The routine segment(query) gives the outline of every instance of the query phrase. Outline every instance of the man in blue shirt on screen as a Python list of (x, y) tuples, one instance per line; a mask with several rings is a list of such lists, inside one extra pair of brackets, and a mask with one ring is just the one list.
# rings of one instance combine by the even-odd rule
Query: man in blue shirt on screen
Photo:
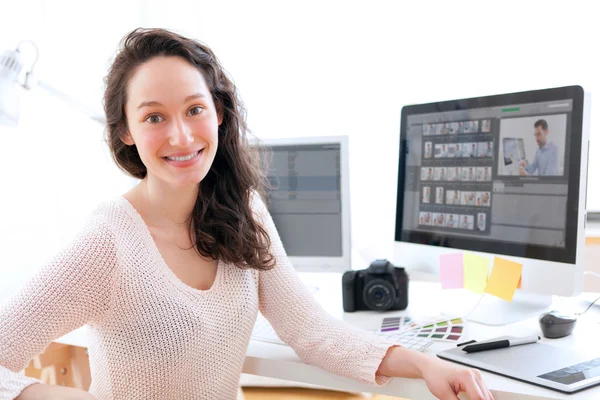
[(536, 152), (535, 158), (533, 162), (528, 164), (527, 160), (520, 161), (520, 175), (533, 175), (537, 171), (539, 176), (554, 176), (558, 175), (557, 166), (558, 168), (558, 153), (556, 145), (555, 145), (547, 139), (549, 132), (547, 120), (541, 119), (534, 123), (534, 136), (539, 147)]

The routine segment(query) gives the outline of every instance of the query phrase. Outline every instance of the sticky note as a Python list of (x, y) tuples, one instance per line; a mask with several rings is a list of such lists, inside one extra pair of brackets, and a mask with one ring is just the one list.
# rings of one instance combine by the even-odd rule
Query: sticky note
[(467, 253), (465, 253), (463, 257), (464, 281), (464, 288), (468, 289), (479, 294), (483, 293), (487, 283), (489, 268), (489, 258)]
[(463, 253), (457, 253), (455, 254), (445, 254), (440, 256), (440, 279), (443, 289), (460, 288), (464, 288), (463, 269)]
[(489, 282), (485, 290), (485, 292), (511, 302), (521, 278), (522, 272), (522, 264), (497, 257), (494, 258), (494, 263)]

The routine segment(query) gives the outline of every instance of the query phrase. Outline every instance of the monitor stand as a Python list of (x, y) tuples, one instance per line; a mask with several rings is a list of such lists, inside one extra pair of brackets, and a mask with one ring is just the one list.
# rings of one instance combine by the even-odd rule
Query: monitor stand
[[(506, 325), (534, 317), (538, 317), (542, 314), (550, 310), (552, 303), (552, 296), (527, 293), (517, 291), (511, 303), (504, 300), (488, 294), (480, 295), (473, 293), (462, 293), (459, 296), (456, 290), (451, 290), (455, 294), (452, 296), (445, 296), (444, 303), (448, 305), (443, 311), (443, 314), (454, 317), (460, 316), (469, 321), (494, 326)], [(460, 290), (466, 292), (466, 290)]]

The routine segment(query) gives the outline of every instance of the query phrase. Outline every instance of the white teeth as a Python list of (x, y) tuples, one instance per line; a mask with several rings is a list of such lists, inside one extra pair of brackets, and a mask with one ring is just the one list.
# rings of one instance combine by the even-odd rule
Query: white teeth
[(174, 161), (181, 161), (179, 162), (187, 161), (198, 155), (200, 151), (198, 151), (188, 156), (182, 157), (165, 157), (169, 160)]

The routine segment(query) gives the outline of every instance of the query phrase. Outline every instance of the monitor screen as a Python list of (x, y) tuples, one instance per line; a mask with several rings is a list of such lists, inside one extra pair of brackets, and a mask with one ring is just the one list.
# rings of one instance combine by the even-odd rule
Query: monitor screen
[(287, 254), (291, 257), (343, 257), (342, 183), (341, 148), (340, 143), (330, 143), (280, 144), (267, 146), (271, 154), (269, 165), (268, 178), (272, 188), (267, 194), (267, 204)]
[(402, 115), (401, 142), (396, 229), (396, 240), (561, 262), (575, 263), (579, 195), (583, 93), (580, 87), (569, 87), (403, 107)]

